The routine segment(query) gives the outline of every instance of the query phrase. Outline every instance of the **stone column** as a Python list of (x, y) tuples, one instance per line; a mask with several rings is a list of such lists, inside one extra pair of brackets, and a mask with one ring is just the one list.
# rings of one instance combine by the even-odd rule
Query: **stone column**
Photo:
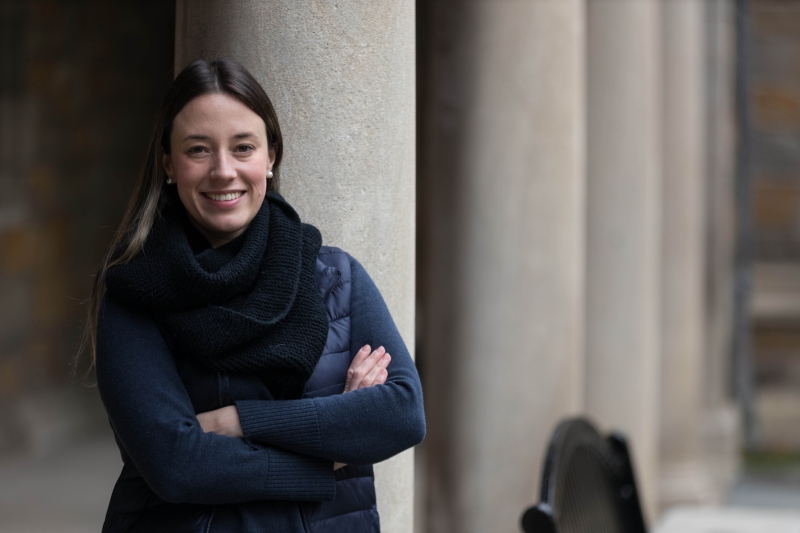
[(620, 429), (628, 436), (646, 513), (652, 521), (656, 516), (658, 459), (660, 343), (661, 179), (661, 47), (660, 2), (656, 0), (588, 0), (588, 179), (586, 405), (588, 415), (605, 430)]
[(707, 141), (707, 233), (706, 260), (707, 326), (705, 382), (703, 389), (707, 412), (705, 425), (706, 449), (714, 480), (715, 500), (722, 501), (735, 479), (740, 459), (740, 412), (733, 399), (732, 386), (732, 350), (734, 318), (734, 262), (736, 238), (735, 207), (736, 114), (735, 107), (735, 69), (736, 59), (735, 0), (706, 0), (706, 31)]
[[(415, 242), (415, 10), (414, 0), (330, 2), (319, 0), (274, 0), (266, 3), (254, 0), (178, 0), (176, 19), (176, 71), (195, 58), (225, 54), (243, 63), (266, 88), (280, 119), (286, 148), (282, 172), (282, 190), (304, 220), (320, 227), (325, 243), (342, 247), (362, 262), (380, 289), (410, 350), (414, 347)], [(413, 455), (410, 451), (376, 466), (376, 481), (382, 529), (388, 533), (410, 532), (412, 527), (412, 490)]]
[(424, 446), (428, 477), (426, 530), (433, 532), (517, 532), (522, 511), (537, 499), (543, 458), (550, 434), (561, 417), (578, 413), (582, 405), (585, 219), (584, 91), (585, 9), (583, 0), (474, 1), (434, 0), (425, 4), (422, 15), (423, 91), (421, 113), (420, 224), (421, 359), (428, 412), (428, 438)]
[(704, 396), (706, 347), (705, 340), (705, 260), (706, 148), (705, 5), (702, 0), (663, 0), (663, 201), (662, 256), (661, 415), (659, 503), (662, 510), (679, 503), (708, 503), (713, 494), (712, 484), (703, 449)]

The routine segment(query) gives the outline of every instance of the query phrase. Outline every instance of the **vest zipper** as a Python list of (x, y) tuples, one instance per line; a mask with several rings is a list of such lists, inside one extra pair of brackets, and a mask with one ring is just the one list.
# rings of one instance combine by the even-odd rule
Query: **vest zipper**
[(302, 503), (298, 503), (302, 524), (303, 524), (304, 532), (308, 533), (312, 532), (305, 510)]
[(216, 507), (212, 505), (211, 517), (210, 515), (209, 520), (206, 528), (205, 533), (209, 533), (210, 532), (211, 524), (213, 520), (215, 513)]

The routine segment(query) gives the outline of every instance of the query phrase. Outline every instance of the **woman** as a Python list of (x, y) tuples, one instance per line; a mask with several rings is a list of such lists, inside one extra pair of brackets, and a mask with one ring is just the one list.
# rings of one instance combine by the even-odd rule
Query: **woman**
[(282, 142), (276, 115), (264, 90), (244, 68), (231, 60), (196, 61), (177, 76), (159, 113), (146, 161), (125, 217), (94, 283), (87, 335), (96, 361), (97, 383), (124, 461), (106, 516), (103, 532), (222, 532), (379, 531), (371, 466), (421, 442), (425, 431), (421, 389), (414, 365), (375, 285), (358, 262), (337, 248), (322, 247), (318, 229), (304, 223), (278, 192)]

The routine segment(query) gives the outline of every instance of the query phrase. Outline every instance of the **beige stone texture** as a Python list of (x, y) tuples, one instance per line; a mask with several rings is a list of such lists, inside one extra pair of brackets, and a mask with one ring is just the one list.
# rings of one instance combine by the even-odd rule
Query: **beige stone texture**
[[(413, 0), (333, 2), (320, 0), (300, 1), (217, 0), (201, 2), (178, 0), (176, 24), (176, 70), (197, 58), (227, 55), (243, 63), (264, 86), (276, 109), (284, 135), (285, 151), (281, 169), (282, 191), (304, 220), (320, 227), (325, 244), (339, 246), (360, 260), (378, 285), (410, 350), (414, 345), (415, 251), (415, 7)], [(411, 532), (412, 523), (413, 452), (408, 452), (376, 466), (376, 481), (382, 528), (387, 533)]]
[(734, 75), (735, 58), (734, 0), (708, 0), (707, 37), (708, 56), (707, 71), (708, 100), (707, 155), (708, 169), (707, 203), (709, 225), (707, 250), (708, 280), (708, 360), (706, 398), (709, 406), (718, 406), (729, 402), (732, 395), (730, 363), (733, 333), (733, 297), (735, 241), (735, 206), (734, 189), (736, 136), (735, 93)]
[(707, 156), (706, 215), (707, 227), (706, 256), (706, 365), (704, 371), (704, 402), (706, 406), (705, 447), (708, 463), (713, 472), (716, 499), (721, 500), (726, 497), (736, 475), (740, 460), (740, 414), (733, 400), (731, 370), (734, 302), (735, 206), (734, 192), (736, 135), (735, 94), (735, 0), (706, 0), (706, 39), (707, 135), (706, 140)]
[(660, 436), (660, 472), (659, 499), (661, 509), (683, 503), (708, 503), (714, 498), (713, 483), (704, 457), (702, 428), (704, 420), (705, 320), (706, 171), (706, 140), (705, 5), (702, 0), (668, 0), (663, 3), (663, 153), (662, 300)]
[(538, 499), (541, 468), (548, 439), (557, 422), (580, 411), (582, 405), (585, 219), (585, 10), (583, 0), (471, 1), (436, 0), (423, 7), (424, 58), (421, 118), (420, 243), (421, 360), (426, 384), (429, 436), (425, 446), (428, 480), (424, 527), (431, 532), (517, 532), (522, 512)]
[(657, 503), (660, 366), (661, 156), (661, 2), (654, 0), (588, 0), (588, 47), (588, 182), (586, 386), (586, 411), (604, 430), (619, 429), (628, 435), (647, 519), (655, 520)]

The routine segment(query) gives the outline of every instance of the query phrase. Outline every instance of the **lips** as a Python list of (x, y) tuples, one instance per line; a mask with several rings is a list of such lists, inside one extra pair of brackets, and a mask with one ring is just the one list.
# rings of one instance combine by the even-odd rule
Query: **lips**
[(231, 192), (215, 193), (205, 192), (201, 194), (212, 200), (220, 202), (232, 201), (238, 199), (245, 193), (241, 191)]

